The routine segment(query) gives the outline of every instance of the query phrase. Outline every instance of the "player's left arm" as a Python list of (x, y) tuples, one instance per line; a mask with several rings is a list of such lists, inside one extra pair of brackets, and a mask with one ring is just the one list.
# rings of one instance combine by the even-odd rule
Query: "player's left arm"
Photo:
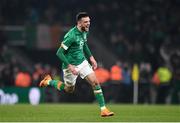
[(86, 41), (83, 48), (86, 58), (89, 59), (94, 70), (97, 68), (97, 63), (94, 57), (93, 57), (91, 52), (87, 44), (87, 43)]

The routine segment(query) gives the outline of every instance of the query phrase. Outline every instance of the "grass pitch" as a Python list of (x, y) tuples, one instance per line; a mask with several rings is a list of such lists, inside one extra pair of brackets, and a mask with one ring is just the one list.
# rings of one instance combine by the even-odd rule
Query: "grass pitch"
[(111, 110), (115, 112), (115, 116), (102, 118), (99, 114), (99, 108), (97, 104), (41, 104), (37, 106), (33, 106), (28, 104), (19, 104), (17, 105), (0, 105), (0, 121), (8, 121), (6, 122), (14, 121), (18, 122), (22, 121), (31, 122), (35, 121), (38, 122), (44, 121), (45, 122), (86, 122), (90, 121), (93, 122), (120, 122), (129, 121), (127, 122), (135, 121), (133, 122), (150, 121), (163, 122), (180, 121), (180, 106), (176, 105), (177, 106), (165, 105), (131, 105), (113, 104), (109, 104), (108, 106)]

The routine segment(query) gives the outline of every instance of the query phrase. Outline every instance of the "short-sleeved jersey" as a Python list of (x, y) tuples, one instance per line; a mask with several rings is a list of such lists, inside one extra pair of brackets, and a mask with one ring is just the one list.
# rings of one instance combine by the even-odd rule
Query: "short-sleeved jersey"
[[(85, 42), (87, 42), (87, 37), (88, 33), (86, 32), (80, 32), (76, 26), (71, 29), (70, 30), (70, 31), (66, 33), (63, 40), (61, 44), (61, 47), (63, 47), (65, 51), (65, 53), (64, 54), (70, 64), (74, 65), (78, 65), (80, 64), (86, 59), (83, 51), (83, 47)], [(62, 67), (63, 69), (67, 68), (67, 67), (63, 62)]]

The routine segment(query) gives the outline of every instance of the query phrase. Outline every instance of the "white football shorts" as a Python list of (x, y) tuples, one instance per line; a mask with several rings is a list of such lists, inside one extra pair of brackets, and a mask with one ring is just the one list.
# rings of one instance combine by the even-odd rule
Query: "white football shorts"
[(79, 76), (83, 79), (88, 75), (94, 72), (91, 66), (88, 62), (89, 61), (85, 60), (79, 65), (75, 66), (76, 71), (77, 69), (78, 75), (74, 75), (69, 69), (63, 69), (64, 79), (65, 84), (68, 86), (74, 86), (76, 84), (76, 80), (79, 75), (81, 75)]

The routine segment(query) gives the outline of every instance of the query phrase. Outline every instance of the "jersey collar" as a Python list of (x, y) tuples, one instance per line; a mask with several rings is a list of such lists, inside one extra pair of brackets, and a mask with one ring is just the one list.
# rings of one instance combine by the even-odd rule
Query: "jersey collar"
[(79, 35), (84, 33), (80, 31), (77, 27), (76, 25), (75, 28), (76, 34), (80, 34)]

